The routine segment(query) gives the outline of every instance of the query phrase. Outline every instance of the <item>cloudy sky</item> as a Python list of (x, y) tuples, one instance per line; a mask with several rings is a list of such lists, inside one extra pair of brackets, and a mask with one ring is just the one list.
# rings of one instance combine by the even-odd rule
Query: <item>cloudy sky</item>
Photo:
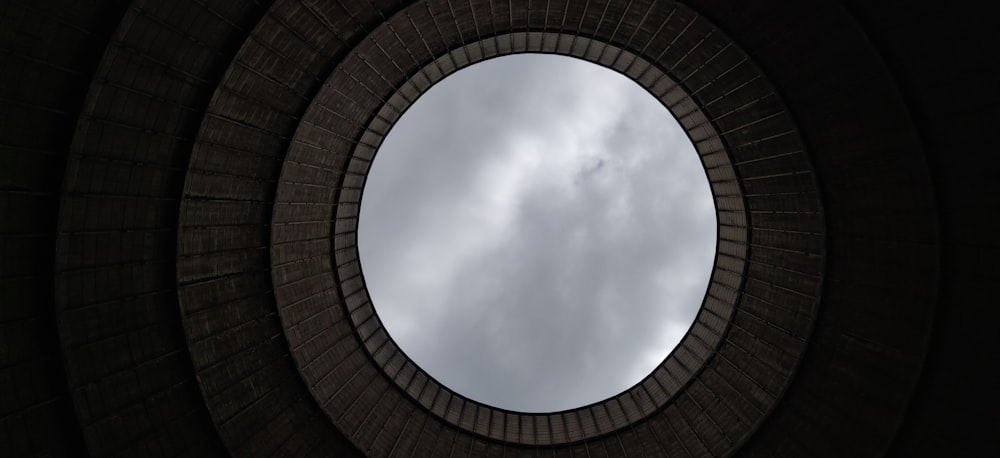
[(449, 388), (481, 402), (513, 410), (541, 412), (572, 408), (612, 396), (638, 382), (660, 363), (690, 326), (704, 295), (714, 255), (716, 226), (710, 191), (698, 157), (680, 127), (661, 104), (630, 80), (602, 67), (566, 57), (521, 54), (489, 60), (457, 72), (429, 90), (397, 123), (378, 152), (363, 194), (358, 244), (366, 281), (375, 307), (391, 336), (414, 361)]

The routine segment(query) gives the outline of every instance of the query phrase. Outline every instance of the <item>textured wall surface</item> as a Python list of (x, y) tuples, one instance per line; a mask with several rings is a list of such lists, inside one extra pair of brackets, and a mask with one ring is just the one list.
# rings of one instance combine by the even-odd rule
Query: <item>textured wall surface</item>
[[(10, 2), (0, 5), (0, 433), (2, 456), (716, 456), (979, 456), (1000, 454), (998, 311), (994, 294), (1000, 197), (994, 139), (1000, 90), (993, 16), (977, 4), (917, 5), (854, 1), (515, 1), (243, 0)], [(715, 195), (720, 235), (715, 270), (698, 319), (682, 343), (647, 379), (619, 396), (577, 409), (549, 414), (510, 413), (459, 396), (414, 365), (385, 333), (366, 292), (355, 245), (357, 214), (368, 165), (391, 124), (433, 83), (476, 61), (518, 52), (559, 53), (612, 68), (642, 84), (678, 117), (697, 147)]]

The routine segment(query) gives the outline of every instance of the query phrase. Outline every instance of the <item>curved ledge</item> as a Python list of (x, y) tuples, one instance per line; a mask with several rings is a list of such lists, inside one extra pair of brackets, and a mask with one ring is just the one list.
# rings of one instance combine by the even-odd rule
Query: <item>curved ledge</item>
[[(305, 205), (318, 223), (331, 220), (332, 260), (308, 265), (303, 275), (324, 278), (327, 300), (305, 303), (280, 293), (287, 284), (274, 277), (279, 313), (301, 374), (317, 401), (341, 430), (357, 430), (380, 406), (366, 406), (367, 414), (356, 411), (373, 384), (384, 394), (387, 382), (422, 413), (479, 436), (514, 444), (549, 445), (572, 443), (610, 434), (650, 418), (676, 416), (707, 427), (723, 423), (707, 410), (683, 413), (674, 404), (708, 367), (728, 384), (747, 390), (743, 397), (757, 401), (755, 411), (723, 432), (730, 438), (748, 434), (783, 392), (804, 349), (819, 296), (823, 227), (817, 189), (795, 126), (775, 92), (743, 52), (703, 18), (683, 6), (650, 4), (642, 16), (583, 15), (577, 30), (595, 29), (586, 35), (547, 31), (544, 17), (524, 31), (486, 28), (474, 20), (475, 9), (435, 12), (432, 7), (420, 3), (388, 19), (338, 65), (314, 99), (293, 138), (278, 187), (272, 225), (272, 252), (314, 254), (317, 234), (296, 235)], [(644, 380), (617, 396), (581, 408), (549, 414), (526, 414), (499, 409), (472, 401), (444, 387), (409, 360), (383, 329), (366, 291), (355, 244), (358, 209), (367, 169), (388, 129), (424, 90), (453, 72), (484, 59), (519, 52), (546, 52), (575, 56), (613, 69), (640, 83), (677, 117), (700, 153), (715, 197), (720, 227), (716, 265), (699, 316), (677, 348)], [(436, 24), (439, 14), (459, 15), (447, 19), (466, 26), (448, 40), (424, 37), (416, 24)], [(324, 172), (333, 190), (319, 189), (306, 178)], [(599, 23), (588, 25), (587, 18), (617, 24), (602, 34)], [(646, 37), (642, 19), (662, 26)], [(548, 11), (552, 18), (571, 13)], [(774, 305), (776, 296), (789, 297)], [(791, 252), (801, 256), (773, 256)]]

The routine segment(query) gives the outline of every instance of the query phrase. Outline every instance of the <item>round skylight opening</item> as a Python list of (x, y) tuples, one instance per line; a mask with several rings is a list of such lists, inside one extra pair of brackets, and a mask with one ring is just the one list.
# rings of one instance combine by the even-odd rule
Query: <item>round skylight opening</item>
[(662, 104), (634, 82), (614, 71), (580, 60), (555, 55), (521, 54), (487, 60), (456, 72), (425, 92), (396, 123), (378, 150), (365, 184), (358, 230), (359, 255), (371, 301), (387, 331), (407, 356), (443, 385), (471, 399), (500, 408), (525, 412), (549, 412), (574, 408), (612, 397), (642, 380), (665, 359), (691, 326), (701, 305), (713, 266), (717, 228), (713, 198), (701, 161), (682, 128)]

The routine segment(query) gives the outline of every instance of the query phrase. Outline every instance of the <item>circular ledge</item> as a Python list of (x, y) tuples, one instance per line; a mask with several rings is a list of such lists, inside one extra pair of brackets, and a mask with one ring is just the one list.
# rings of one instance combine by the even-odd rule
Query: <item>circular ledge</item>
[[(736, 446), (762, 421), (789, 383), (809, 337), (819, 297), (824, 241), (821, 205), (814, 178), (795, 125), (775, 91), (742, 50), (705, 19), (682, 5), (654, 3), (614, 11), (547, 11), (522, 15), (522, 26), (480, 20), (493, 15), (486, 4), (439, 10), (428, 4), (416, 4), (387, 19), (341, 61), (311, 103), (290, 144), (276, 192), (271, 235), (272, 262), (301, 264), (297, 277), (285, 279), (278, 264), (271, 270), (279, 314), (299, 372), (315, 399), (340, 431), (360, 431), (369, 421), (384, 421), (382, 428), (394, 428), (389, 418), (423, 416), (474, 435), (513, 444), (552, 445), (578, 442), (611, 434), (643, 422), (677, 422), (702, 437), (721, 436), (720, 451)], [(431, 85), (463, 67), (493, 57), (522, 52), (554, 53), (580, 58), (615, 70), (641, 84), (679, 119), (701, 156), (716, 201), (719, 241), (712, 279), (696, 321), (676, 349), (644, 380), (617, 396), (580, 408), (545, 414), (512, 412), (475, 402), (449, 390), (419, 368), (398, 348), (381, 325), (365, 289), (356, 246), (357, 216), (366, 173), (379, 145), (393, 123)], [(444, 22), (458, 24), (455, 31), (441, 30)], [(355, 443), (364, 450), (366, 438), (354, 435)], [(723, 391), (736, 402), (720, 404)], [(302, 278), (315, 279), (303, 293)]]

